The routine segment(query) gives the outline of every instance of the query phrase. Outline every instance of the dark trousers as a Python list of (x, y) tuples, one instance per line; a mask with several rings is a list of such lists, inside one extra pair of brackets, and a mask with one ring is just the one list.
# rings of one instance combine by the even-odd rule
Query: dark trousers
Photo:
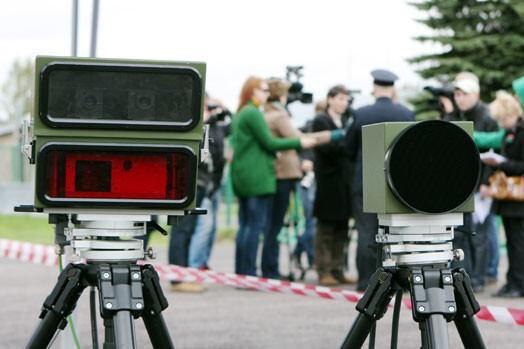
[(508, 257), (509, 265), (506, 278), (508, 285), (511, 285), (524, 291), (524, 218), (516, 218), (502, 217), (504, 227), (506, 236)]
[(264, 231), (264, 239), (261, 262), (262, 276), (266, 278), (280, 279), (279, 266), (279, 244), (277, 240), (277, 237), (283, 225), (284, 218), (289, 204), (291, 191), (294, 190), (296, 181), (292, 179), (282, 179), (276, 181), (277, 189), (274, 195), (273, 204), (269, 216), (269, 223)]
[(476, 234), (471, 237), (471, 254), (472, 263), (470, 277), (473, 285), (479, 285), (484, 286), (487, 278), (488, 265), (490, 257), (490, 236), (494, 234), (492, 230), (496, 225), (495, 220), (496, 218), (494, 214), (489, 214), (483, 223), (476, 224), (475, 229)]
[[(190, 215), (186, 216), (178, 217), (178, 223), (176, 226), (172, 226), (168, 252), (168, 258), (169, 264), (184, 266), (188, 266), (189, 247), (192, 235), (195, 231), (198, 215)], [(198, 187), (196, 197), (196, 207), (200, 206), (203, 200), (205, 192), (205, 189)]]
[(342, 280), (343, 276), (344, 256), (344, 247), (348, 242), (348, 220), (336, 221), (324, 221), (318, 218), (317, 227), (314, 243), (315, 264), (319, 279), (332, 275), (335, 279)]
[(358, 232), (358, 242), (357, 249), (356, 264), (359, 276), (358, 280), (357, 291), (363, 291), (366, 289), (371, 277), (377, 269), (377, 250), (371, 247), (375, 245), (375, 237), (378, 231), (378, 221), (377, 214), (363, 212), (363, 198), (362, 193), (358, 194), (354, 194), (352, 198), (352, 210), (355, 220), (355, 225)]

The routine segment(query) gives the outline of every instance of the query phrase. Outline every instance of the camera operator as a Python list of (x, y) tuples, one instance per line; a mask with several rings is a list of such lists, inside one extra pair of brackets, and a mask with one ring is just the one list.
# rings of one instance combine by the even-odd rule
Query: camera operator
[[(458, 229), (455, 234), (454, 244), (454, 248), (459, 248), (463, 250), (465, 255), (464, 261), (460, 262), (454, 262), (454, 267), (462, 266), (466, 269), (471, 278), (473, 288), (475, 292), (482, 292), (485, 286), (488, 260), (489, 236), (496, 233), (497, 226), (494, 214), (489, 214), (482, 223), (476, 218), (479, 216), (468, 213), (464, 215), (464, 229)], [(499, 127), (496, 121), (491, 118), (490, 112), (486, 105), (480, 100), (480, 88), (478, 78), (473, 74), (469, 72), (461, 72), (457, 76), (454, 82), (454, 97), (457, 107), (457, 111), (447, 115), (443, 120), (452, 121), (472, 121), (474, 126), (474, 131), (498, 131)], [(489, 184), (489, 177), (493, 174), (494, 170), (488, 166), (483, 164), (481, 172), (481, 179), (480, 184)], [(476, 196), (479, 201), (483, 196), (477, 189)], [(475, 231), (477, 235), (473, 236), (468, 231)], [(480, 149), (481, 152), (488, 149)]]
[[(227, 108), (209, 108), (212, 101), (206, 93), (203, 117), (205, 123), (210, 125), (210, 136), (213, 140), (210, 144), (211, 155), (204, 161), (199, 163), (197, 183), (196, 206), (200, 207), (205, 197), (217, 200), (214, 196), (219, 188), (224, 165), (223, 152), (223, 140), (229, 129), (218, 127), (217, 123), (218, 119), (227, 116)], [(197, 226), (197, 222), (202, 216), (191, 215), (180, 217), (177, 225), (172, 227), (168, 252), (169, 264), (188, 266), (192, 257), (194, 265), (204, 263), (197, 268), (206, 265), (214, 237), (213, 228), (207, 231), (199, 230), (195, 240), (194, 235)], [(172, 282), (171, 291), (186, 292), (202, 292), (207, 289), (207, 285), (191, 282)], [(216, 211), (209, 211), (204, 217), (216, 222)], [(216, 232), (216, 223), (214, 227)]]
[(189, 267), (200, 269), (209, 269), (208, 262), (213, 245), (217, 229), (217, 218), (221, 195), (220, 188), (225, 164), (224, 147), (224, 143), (226, 138), (230, 132), (231, 113), (223, 104), (220, 100), (211, 98), (206, 94), (204, 116), (204, 123), (209, 124), (209, 137), (210, 141), (209, 146), (210, 156), (203, 162), (199, 163), (198, 178), (197, 183), (199, 187), (205, 188), (205, 194), (202, 203), (202, 208), (207, 209), (207, 214), (198, 217), (196, 227), (189, 246)]

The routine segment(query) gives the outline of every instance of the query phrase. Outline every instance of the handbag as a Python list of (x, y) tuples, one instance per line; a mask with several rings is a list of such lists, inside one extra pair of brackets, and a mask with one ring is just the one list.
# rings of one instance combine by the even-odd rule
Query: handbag
[(502, 171), (498, 171), (489, 178), (490, 185), (489, 190), (489, 195), (494, 198), (499, 200), (518, 201), (524, 201), (524, 178), (521, 176), (508, 176)]

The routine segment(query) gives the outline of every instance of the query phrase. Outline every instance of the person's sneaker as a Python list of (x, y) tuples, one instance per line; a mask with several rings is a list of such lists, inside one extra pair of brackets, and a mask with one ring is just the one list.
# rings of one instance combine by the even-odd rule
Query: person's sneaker
[(209, 288), (205, 285), (200, 283), (188, 282), (182, 282), (175, 284), (171, 285), (171, 291), (176, 292), (198, 293), (200, 293), (205, 291)]
[(511, 298), (516, 298), (523, 297), (524, 293), (518, 288), (514, 286), (507, 284), (506, 285), (502, 287), (499, 291), (493, 294), (494, 297)]
[(319, 279), (319, 285), (324, 286), (331, 286), (338, 285), (339, 283), (339, 281), (332, 276), (326, 276)]

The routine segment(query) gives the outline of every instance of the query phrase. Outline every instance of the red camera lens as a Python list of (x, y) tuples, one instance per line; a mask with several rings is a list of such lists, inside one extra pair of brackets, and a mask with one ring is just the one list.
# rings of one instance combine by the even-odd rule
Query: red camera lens
[(190, 185), (189, 181), (190, 161), (191, 156), (188, 152), (177, 149), (171, 149), (167, 151), (114, 151), (86, 150), (76, 149), (66, 150), (52, 149), (44, 153), (45, 179), (45, 198), (50, 201), (55, 201), (63, 202), (81, 200), (88, 202), (120, 202), (124, 201), (133, 202), (137, 201), (156, 203), (178, 202), (187, 200), (192, 201), (188, 196)]

